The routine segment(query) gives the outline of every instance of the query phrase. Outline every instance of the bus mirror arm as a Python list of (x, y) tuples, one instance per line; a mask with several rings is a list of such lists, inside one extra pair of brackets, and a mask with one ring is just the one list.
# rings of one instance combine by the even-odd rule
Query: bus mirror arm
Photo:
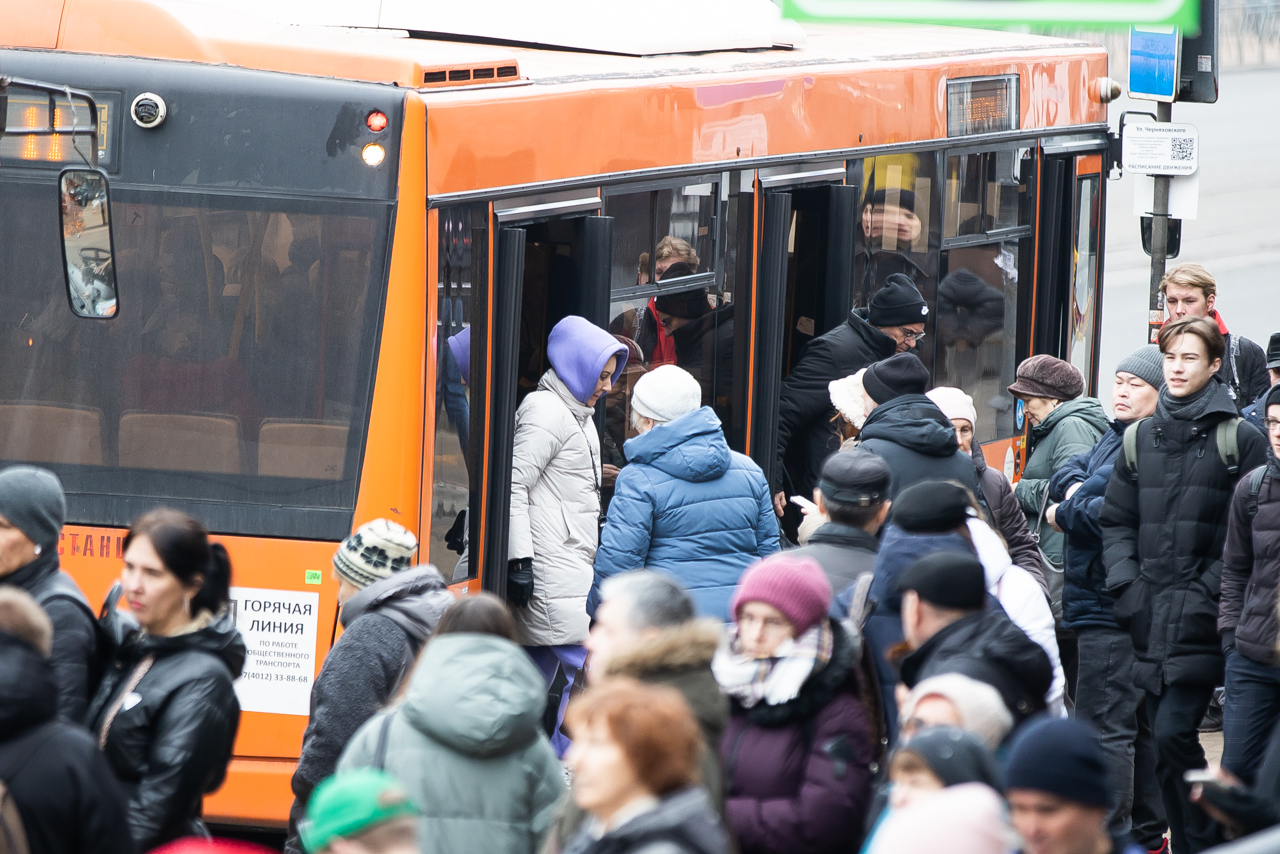
[(1156, 114), (1140, 111), (1123, 111), (1119, 118), (1117, 132), (1108, 134), (1108, 147), (1105, 154), (1105, 171), (1109, 179), (1114, 180), (1122, 177), (1123, 142), (1124, 127), (1128, 116), (1145, 116), (1150, 118), (1153, 122), (1157, 120)]

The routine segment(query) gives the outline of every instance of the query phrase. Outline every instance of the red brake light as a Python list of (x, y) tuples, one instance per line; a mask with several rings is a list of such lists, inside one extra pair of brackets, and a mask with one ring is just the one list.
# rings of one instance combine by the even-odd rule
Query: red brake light
[(388, 123), (387, 116), (380, 111), (373, 111), (367, 116), (366, 123), (369, 129), (374, 132), (380, 132), (386, 128)]

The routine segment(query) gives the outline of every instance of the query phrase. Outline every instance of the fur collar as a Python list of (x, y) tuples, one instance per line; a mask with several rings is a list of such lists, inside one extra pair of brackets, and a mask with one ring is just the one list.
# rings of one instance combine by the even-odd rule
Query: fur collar
[(730, 698), (733, 715), (744, 715), (750, 724), (766, 728), (776, 728), (812, 718), (848, 685), (854, 686), (848, 689), (856, 696), (857, 692), (853, 674), (855, 664), (853, 646), (848, 634), (839, 621), (831, 620), (833, 635), (833, 646), (832, 657), (826, 667), (810, 676), (795, 698), (782, 704), (770, 705), (763, 702), (749, 709), (743, 708), (734, 698)]
[(722, 624), (713, 618), (700, 618), (684, 624), (664, 629), (655, 637), (626, 652), (613, 657), (608, 664), (605, 675), (642, 678), (660, 671), (678, 671), (708, 667), (713, 658), (723, 631)]

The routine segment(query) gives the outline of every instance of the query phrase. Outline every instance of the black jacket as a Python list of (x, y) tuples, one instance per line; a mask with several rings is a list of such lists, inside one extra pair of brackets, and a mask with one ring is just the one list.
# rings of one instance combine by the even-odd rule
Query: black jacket
[(299, 763), (290, 783), (295, 799), (290, 815), (290, 835), (285, 847), (287, 851), (301, 852), (296, 829), (315, 786), (333, 773), (345, 746), (358, 729), (388, 701), (453, 598), (437, 570), (429, 565), (402, 571), (361, 590), (343, 606), (340, 619), (345, 631), (329, 652), (312, 688), (310, 718), (304, 734)]
[(850, 587), (860, 576), (874, 571), (879, 542), (875, 536), (859, 528), (828, 520), (814, 531), (805, 547), (793, 550), (788, 553), (796, 557), (806, 557), (814, 560), (821, 565), (826, 574), (834, 593), (838, 595)]
[(728, 850), (727, 836), (705, 791), (701, 787), (695, 786), (666, 795), (660, 799), (657, 807), (625, 822), (597, 839), (591, 839), (590, 826), (584, 826), (577, 837), (564, 848), (564, 854), (725, 854)]
[(790, 494), (809, 496), (816, 484), (825, 458), (839, 449), (840, 441), (832, 421), (836, 411), (830, 401), (829, 382), (852, 374), (895, 353), (897, 344), (891, 337), (872, 326), (855, 310), (844, 323), (807, 343), (798, 362), (783, 382), (780, 397), (777, 436), (778, 465), (774, 467), (771, 489), (774, 493), (783, 488), (782, 476), (784, 465), (790, 480)]
[(98, 655), (95, 612), (72, 578), (61, 570), (56, 550), (51, 549), (26, 566), (1, 579), (0, 583), (11, 584), (24, 590), (36, 598), (51, 619), (54, 629), (51, 663), (58, 688), (60, 719), (80, 724), (84, 720), (93, 686), (98, 675), (94, 672)]
[(1010, 483), (1003, 472), (989, 466), (980, 448), (975, 447), (972, 456), (977, 473), (982, 494), (993, 525), (1005, 540), (1012, 562), (1032, 575), (1048, 596), (1048, 585), (1038, 547)]
[(21, 815), (31, 854), (132, 854), (136, 850), (126, 818), (125, 801), (118, 782), (92, 738), (82, 728), (54, 719), (59, 700), (54, 671), (49, 662), (27, 644), (0, 631), (0, 780), (4, 781)]
[(1257, 496), (1256, 516), (1250, 521), (1247, 511), (1251, 477), (1247, 474), (1241, 477), (1232, 497), (1223, 560), (1218, 628), (1221, 633), (1233, 632), (1237, 651), (1255, 662), (1269, 666), (1280, 664), (1277, 642), (1280, 631), (1277, 608), (1280, 597), (1280, 461), (1270, 454)]
[(903, 490), (919, 482), (954, 480), (969, 488), (976, 496), (981, 497), (977, 471), (973, 458), (959, 450), (953, 425), (928, 397), (921, 395), (904, 395), (876, 407), (868, 416), (859, 435), (860, 446), (879, 454), (888, 463), (891, 474), (891, 491), (894, 498)]
[[(1217, 376), (1227, 387), (1238, 410), (1243, 410), (1265, 393), (1271, 385), (1266, 364), (1266, 353), (1260, 345), (1244, 337), (1228, 333), (1225, 337), (1226, 350)], [(1233, 360), (1232, 353), (1233, 343), (1237, 351)]]
[(938, 632), (900, 663), (901, 680), (910, 689), (925, 678), (944, 673), (960, 673), (988, 684), (998, 689), (1016, 724), (1046, 708), (1045, 697), (1052, 684), (1053, 673), (1051, 664), (1044, 650), (1015, 625), (1002, 610), (985, 610), (966, 615)]
[[(242, 671), (247, 650), (229, 612), (224, 612), (203, 627), (189, 633), (158, 638), (137, 630), (128, 633), (104, 675), (89, 711), (90, 732), (100, 741), (107, 718), (123, 697), (108, 731), (104, 752), (116, 776), (123, 784), (128, 800), (127, 815), (137, 847), (143, 851), (199, 830), (202, 796), (217, 789), (224, 779), (240, 717), (240, 706), (232, 684)], [(147, 660), (152, 662), (134, 688), (126, 690)]]
[[(1090, 626), (1118, 627), (1112, 612), (1115, 600), (1107, 591), (1105, 567), (1102, 558), (1102, 533), (1100, 520), (1107, 487), (1127, 424), (1115, 420), (1090, 451), (1072, 456), (1051, 478), (1049, 486), (1050, 501), (1058, 504), (1055, 519), (1065, 535), (1063, 605), (1063, 627), (1074, 629)], [(1082, 484), (1069, 500), (1064, 499), (1066, 491), (1075, 483)]]
[[(1156, 415), (1137, 426), (1137, 464), (1131, 467), (1122, 446), (1108, 483), (1101, 519), (1104, 564), (1107, 572), (1107, 591), (1117, 596), (1113, 614), (1134, 640), (1136, 660), (1133, 672), (1135, 683), (1150, 693), (1160, 694), (1162, 684), (1221, 684), (1223, 661), (1217, 627), (1223, 551), (1230, 499), (1240, 474), (1231, 475), (1221, 459), (1213, 437), (1216, 424), (1237, 414), (1226, 387), (1213, 380), (1207, 411), (1194, 421)], [(1242, 422), (1237, 429), (1241, 473), (1265, 463), (1268, 453), (1266, 440), (1254, 427)]]

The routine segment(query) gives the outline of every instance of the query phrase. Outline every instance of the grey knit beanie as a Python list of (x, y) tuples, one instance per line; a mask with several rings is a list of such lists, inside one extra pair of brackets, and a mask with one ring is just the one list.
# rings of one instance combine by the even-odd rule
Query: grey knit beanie
[(1163, 389), (1165, 385), (1163, 370), (1163, 357), (1157, 345), (1151, 344), (1143, 346), (1119, 362), (1116, 368), (1116, 373), (1125, 372), (1133, 375), (1159, 390)]
[(57, 546), (66, 515), (66, 500), (60, 481), (52, 471), (33, 466), (19, 465), (0, 469), (0, 514), (43, 550)]

